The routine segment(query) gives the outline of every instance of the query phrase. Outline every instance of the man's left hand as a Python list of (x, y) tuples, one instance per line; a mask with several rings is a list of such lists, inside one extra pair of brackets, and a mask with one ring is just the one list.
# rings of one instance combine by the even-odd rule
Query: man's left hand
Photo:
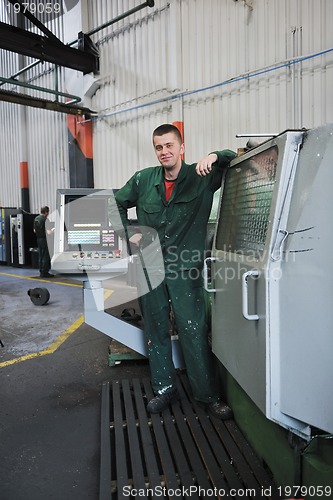
[(218, 158), (216, 154), (215, 153), (211, 153), (203, 158), (197, 163), (196, 168), (196, 173), (200, 176), (205, 176), (211, 172), (213, 163), (215, 163), (216, 162)]

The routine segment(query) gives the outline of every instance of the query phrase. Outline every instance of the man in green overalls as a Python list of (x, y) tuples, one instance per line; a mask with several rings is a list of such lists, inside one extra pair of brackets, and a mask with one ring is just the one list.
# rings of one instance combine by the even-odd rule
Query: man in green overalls
[[(208, 343), (206, 311), (202, 278), (202, 270), (205, 248), (207, 224), (212, 204), (214, 192), (220, 187), (223, 169), (227, 168), (235, 153), (229, 150), (211, 153), (196, 164), (188, 165), (182, 159), (184, 146), (180, 132), (174, 125), (165, 124), (158, 127), (153, 134), (153, 144), (160, 166), (152, 167), (136, 172), (122, 188), (115, 195), (120, 217), (126, 234), (130, 234), (130, 222), (127, 215), (128, 208), (136, 207), (138, 225), (156, 229), (160, 242), (164, 266), (164, 278), (161, 284), (140, 297), (140, 305), (144, 320), (144, 329), (149, 358), (153, 389), (156, 396), (147, 404), (147, 410), (152, 413), (157, 413), (166, 409), (171, 402), (179, 398), (176, 383), (175, 371), (172, 361), (172, 351), (169, 327), (170, 309), (172, 309), (189, 379), (195, 400), (207, 405), (209, 412), (223, 419), (232, 418), (232, 410), (220, 400), (213, 371), (211, 353)], [(136, 233), (129, 238), (130, 244), (140, 246), (143, 234)]]

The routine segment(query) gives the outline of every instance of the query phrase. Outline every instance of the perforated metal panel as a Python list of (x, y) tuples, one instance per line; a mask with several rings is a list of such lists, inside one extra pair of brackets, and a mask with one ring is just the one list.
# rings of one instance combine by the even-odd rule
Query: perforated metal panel
[(263, 254), (269, 221), (272, 197), (275, 181), (276, 168), (278, 156), (278, 150), (275, 146), (243, 162), (227, 172), (224, 191), (222, 199), (221, 212), (217, 234), (216, 249), (240, 253), (260, 258)]

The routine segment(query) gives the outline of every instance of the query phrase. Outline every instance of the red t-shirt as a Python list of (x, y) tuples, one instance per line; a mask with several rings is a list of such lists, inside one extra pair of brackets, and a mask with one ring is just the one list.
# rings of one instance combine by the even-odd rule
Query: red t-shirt
[(171, 180), (164, 179), (165, 190), (166, 196), (166, 201), (168, 202), (172, 194), (175, 184), (175, 183), (177, 179)]

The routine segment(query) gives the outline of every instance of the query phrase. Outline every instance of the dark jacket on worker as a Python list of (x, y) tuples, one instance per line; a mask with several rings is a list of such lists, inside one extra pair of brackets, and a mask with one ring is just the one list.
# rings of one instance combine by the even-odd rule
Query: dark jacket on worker
[[(227, 167), (232, 159), (236, 156), (234, 152), (229, 150), (215, 152), (219, 159), (213, 164), (211, 173), (203, 177), (198, 176), (195, 169), (196, 164), (187, 164), (183, 161), (175, 186), (170, 199), (166, 202), (164, 180), (164, 170), (162, 166), (150, 167), (136, 172), (120, 190), (115, 195), (121, 221), (127, 237), (131, 237), (131, 223), (127, 215), (127, 210), (136, 207), (138, 225), (154, 228), (158, 234), (162, 250), (166, 275), (169, 269), (182, 268), (201, 268), (204, 256), (207, 225), (212, 205), (214, 192), (221, 186), (223, 169)], [(121, 233), (121, 227), (114, 228)]]
[(35, 217), (34, 222), (33, 228), (37, 238), (45, 238), (46, 240), (46, 230), (45, 225), (47, 218), (47, 216), (43, 215), (40, 214)]

